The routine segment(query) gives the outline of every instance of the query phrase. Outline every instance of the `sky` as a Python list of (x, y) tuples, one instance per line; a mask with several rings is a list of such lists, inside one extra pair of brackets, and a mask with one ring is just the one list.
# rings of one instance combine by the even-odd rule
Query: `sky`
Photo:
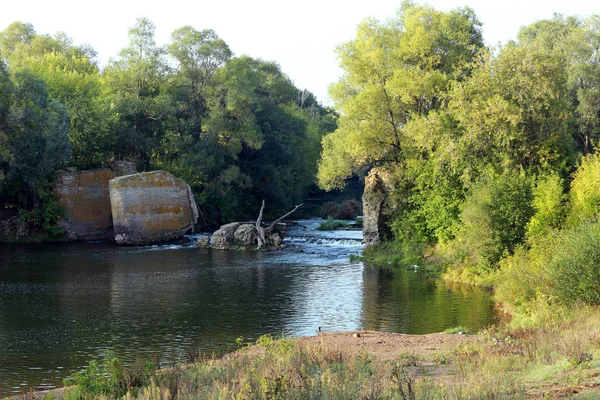
[[(141, 16), (149, 19), (156, 25), (156, 42), (160, 45), (167, 44), (173, 30), (188, 24), (198, 30), (213, 29), (230, 47), (236, 56), (245, 55), (277, 62), (298, 88), (312, 91), (323, 104), (331, 104), (327, 92), (328, 86), (338, 80), (342, 74), (335, 52), (335, 47), (354, 38), (357, 24), (369, 16), (384, 21), (393, 16), (401, 4), (401, 0), (305, 0), (299, 1), (267, 0), (171, 0), (167, 1), (145, 0), (106, 0), (91, 3), (78, 0), (4, 0), (0, 12), (0, 31), (15, 21), (32, 23), (37, 33), (52, 34), (62, 31), (72, 38), (75, 44), (89, 44), (97, 51), (100, 65), (104, 65), (127, 45), (127, 31)], [(600, 2), (596, 0), (435, 0), (419, 1), (420, 5), (426, 3), (439, 10), (449, 10), (457, 7), (468, 6), (474, 10), (482, 23), (484, 38), (490, 46), (516, 38), (519, 28), (540, 19), (551, 18), (554, 13), (569, 15), (588, 15), (600, 12)]]

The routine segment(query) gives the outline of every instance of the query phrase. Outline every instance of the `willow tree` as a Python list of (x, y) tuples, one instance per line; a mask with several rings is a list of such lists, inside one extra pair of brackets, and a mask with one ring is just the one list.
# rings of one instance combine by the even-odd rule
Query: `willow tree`
[(383, 24), (370, 18), (359, 25), (355, 40), (341, 45), (337, 50), (344, 76), (330, 88), (330, 94), (340, 115), (338, 130), (324, 138), (322, 158), (319, 163), (318, 180), (321, 187), (331, 189), (343, 187), (345, 179), (368, 167), (378, 165), (398, 165), (406, 161), (404, 126), (416, 116), (424, 115), (446, 104), (449, 89), (453, 81), (461, 80), (468, 76), (472, 60), (482, 46), (482, 37), (479, 22), (470, 8), (462, 8), (447, 12), (437, 11), (428, 6), (418, 6), (406, 1), (393, 19)]

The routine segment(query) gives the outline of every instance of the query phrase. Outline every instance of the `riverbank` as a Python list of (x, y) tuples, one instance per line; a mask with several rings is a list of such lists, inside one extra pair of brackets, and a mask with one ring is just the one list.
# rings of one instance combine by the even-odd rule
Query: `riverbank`
[(105, 377), (84, 373), (73, 379), (79, 386), (37, 394), (29, 393), (25, 398), (94, 398), (103, 395), (109, 398), (122, 397), (146, 399), (195, 398), (246, 398), (251, 399), (286, 398), (398, 398), (402, 399), (531, 398), (598, 398), (600, 393), (600, 313), (596, 309), (580, 309), (571, 321), (527, 330), (506, 330), (491, 328), (474, 335), (464, 334), (446, 334), (410, 335), (363, 331), (322, 333), (318, 336), (276, 339), (269, 336), (262, 336), (255, 345), (245, 347), (217, 359), (201, 357), (193, 363), (147, 373), (138, 366), (126, 368), (113, 359)]

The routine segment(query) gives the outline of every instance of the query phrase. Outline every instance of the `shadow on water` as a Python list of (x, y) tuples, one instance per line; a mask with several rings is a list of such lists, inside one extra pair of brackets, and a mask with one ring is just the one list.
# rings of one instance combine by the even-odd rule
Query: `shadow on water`
[(474, 289), (455, 290), (438, 281), (412, 271), (390, 271), (349, 261), (349, 254), (358, 254), (362, 250), (361, 233), (354, 231), (319, 232), (315, 230), (319, 221), (305, 220), (290, 230), (289, 248), (280, 252), (219, 251), (199, 248), (195, 241), (157, 246), (130, 248), (98, 243), (72, 243), (45, 245), (0, 245), (0, 394), (22, 392), (26, 387), (50, 388), (92, 359), (101, 357), (110, 349), (126, 360), (159, 358), (166, 365), (185, 359), (189, 351), (221, 352), (231, 348), (238, 336), (250, 343), (262, 334), (313, 335), (319, 325), (328, 330), (374, 329), (393, 332), (424, 333), (440, 331), (452, 326), (463, 325), (474, 331), (492, 322), (493, 311), (489, 293)]

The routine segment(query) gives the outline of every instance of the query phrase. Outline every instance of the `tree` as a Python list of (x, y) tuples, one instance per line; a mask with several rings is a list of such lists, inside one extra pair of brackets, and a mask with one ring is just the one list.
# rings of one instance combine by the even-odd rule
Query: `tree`
[(324, 189), (342, 188), (345, 179), (365, 168), (375, 165), (396, 165), (403, 162), (406, 156), (404, 145), (404, 126), (416, 116), (425, 115), (445, 104), (451, 81), (464, 79), (469, 74), (471, 61), (482, 45), (480, 26), (472, 10), (466, 8), (444, 13), (425, 6), (417, 6), (405, 1), (395, 19), (383, 24), (373, 20), (367, 20), (359, 25), (356, 39), (339, 47), (338, 55), (345, 73), (341, 80), (330, 88), (330, 93), (341, 116), (338, 129), (324, 138), (322, 159), (319, 164), (318, 181)]
[(189, 26), (185, 26), (174, 31), (172, 35), (172, 43), (168, 46), (169, 52), (176, 60), (178, 64), (177, 73), (173, 80), (172, 94), (177, 102), (177, 111), (178, 119), (185, 125), (181, 127), (186, 133), (198, 138), (202, 129), (202, 124), (208, 113), (207, 98), (213, 76), (217, 69), (222, 66), (231, 58), (232, 54), (226, 43), (212, 30), (198, 31)]
[(11, 164), (13, 157), (9, 142), (9, 116), (11, 100), (11, 96), (13, 89), (8, 72), (4, 63), (0, 59), (0, 192), (9, 171), (10, 162)]
[(8, 143), (13, 156), (9, 166), (8, 178), (22, 181), (31, 189), (44, 178), (69, 160), (70, 146), (68, 139), (68, 120), (66, 108), (59, 102), (51, 98), (43, 82), (26, 72), (21, 72), (14, 75), (14, 88), (12, 93), (8, 121)]
[(128, 159), (135, 160), (142, 169), (150, 165), (153, 150), (159, 145), (162, 135), (161, 124), (171, 110), (168, 100), (163, 94), (168, 67), (164, 58), (165, 52), (163, 48), (157, 46), (154, 39), (155, 27), (149, 19), (141, 18), (129, 31), (129, 46), (120, 51), (120, 59), (111, 61), (103, 76), (104, 102), (113, 119), (113, 128), (116, 132), (115, 156), (120, 159)]
[(0, 54), (4, 59), (8, 58), (11, 53), (15, 51), (18, 46), (22, 44), (29, 44), (35, 36), (35, 31), (32, 25), (33, 24), (16, 21), (9, 25), (6, 29), (0, 32)]
[(570, 100), (574, 106), (575, 125), (574, 132), (584, 154), (592, 153), (600, 138), (600, 103), (597, 99), (600, 95), (600, 15), (593, 15), (587, 18), (567, 17), (557, 14), (553, 19), (539, 21), (521, 29), (518, 40), (523, 43), (533, 43), (539, 45), (546, 51), (559, 59), (562, 67), (566, 72)]

